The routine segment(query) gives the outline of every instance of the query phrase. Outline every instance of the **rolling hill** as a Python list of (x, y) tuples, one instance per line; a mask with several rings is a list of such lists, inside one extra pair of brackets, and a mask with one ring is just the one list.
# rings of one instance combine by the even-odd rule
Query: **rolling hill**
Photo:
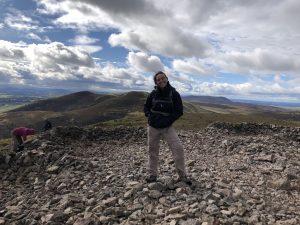
[(233, 104), (233, 102), (227, 98), (223, 97), (205, 96), (196, 96), (191, 95), (187, 96), (182, 96), (183, 100), (190, 102), (205, 103), (223, 104)]
[(22, 126), (32, 127), (38, 130), (42, 129), (43, 120), (46, 118), (50, 119), (54, 125), (75, 125), (82, 126), (108, 120), (122, 118), (129, 112), (137, 111), (141, 111), (147, 95), (147, 93), (139, 92), (130, 92), (122, 94), (97, 94), (86, 91), (69, 94), (59, 97), (42, 100), (32, 103), (4, 113), (0, 114), (0, 124), (2, 129), (0, 131), (0, 138), (9, 136), (9, 132), (13, 127)]
[[(142, 112), (144, 103), (148, 94), (145, 92), (138, 92), (134, 91), (120, 94), (98, 94), (87, 91), (82, 91), (59, 97), (44, 99), (32, 103), (4, 113), (0, 113), (0, 138), (8, 137), (11, 129), (20, 126), (26, 126), (35, 128), (39, 131), (42, 127), (45, 118), (50, 119), (54, 126), (67, 125), (85, 126), (95, 124), (101, 122), (112, 120), (112, 121), (124, 118), (131, 113), (136, 112)], [(292, 114), (288, 110), (276, 107), (256, 105), (245, 103), (239, 103), (233, 102), (228, 99), (223, 97), (201, 96), (185, 96), (183, 100), (185, 114), (190, 116), (185, 117), (184, 121), (192, 119), (186, 123), (192, 124), (196, 117), (201, 117), (200, 114), (215, 118), (217, 118), (213, 115), (233, 115), (234, 118), (241, 115), (262, 115), (266, 117), (273, 117), (280, 120), (282, 118), (289, 119)], [(300, 115), (293, 113), (293, 120), (298, 120)], [(142, 118), (138, 118), (146, 125), (146, 120), (141, 113)], [(210, 123), (214, 119), (205, 119)], [(216, 116), (219, 118), (223, 116)]]

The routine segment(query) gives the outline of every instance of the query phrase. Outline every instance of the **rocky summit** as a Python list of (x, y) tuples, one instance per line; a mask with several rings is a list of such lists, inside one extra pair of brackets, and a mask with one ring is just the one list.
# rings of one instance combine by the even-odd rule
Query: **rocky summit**
[(202, 130), (178, 131), (184, 146), (187, 169), (192, 181), (192, 186), (176, 181), (177, 176), (171, 154), (166, 143), (162, 142), (160, 154), (160, 176), (156, 182), (146, 184), (148, 154), (147, 149), (147, 132), (145, 128), (134, 128), (118, 127), (113, 129), (68, 127), (57, 127), (50, 132), (42, 134), (27, 143), (24, 151), (0, 157), (0, 224), (33, 225), (55, 225), (64, 224), (77, 225), (116, 224), (129, 225), (133, 224), (180, 225), (256, 224), (295, 225), (300, 224), (300, 130), (296, 128), (278, 127), (272, 125), (243, 123), (239, 124), (215, 123)]

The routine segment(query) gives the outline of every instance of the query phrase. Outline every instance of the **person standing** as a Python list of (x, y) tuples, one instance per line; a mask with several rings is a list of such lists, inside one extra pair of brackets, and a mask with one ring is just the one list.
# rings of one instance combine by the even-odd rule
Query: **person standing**
[(148, 117), (148, 140), (149, 162), (149, 177), (145, 178), (147, 182), (156, 182), (158, 175), (158, 171), (159, 149), (161, 137), (167, 142), (172, 152), (177, 172), (179, 176), (177, 181), (182, 181), (190, 185), (191, 185), (191, 181), (188, 179), (185, 166), (184, 152), (183, 147), (175, 130), (172, 126), (173, 122), (183, 115), (183, 107), (181, 97), (174, 87), (171, 86), (165, 73), (159, 70), (154, 76), (155, 89), (148, 95), (145, 105), (144, 103), (144, 112), (146, 117)]
[(35, 130), (30, 128), (22, 127), (17, 127), (19, 128), (14, 128), (11, 132), (12, 142), (13, 140), (12, 149), (12, 150), (16, 152), (18, 151), (22, 151), (24, 148), (24, 142), (26, 139), (28, 135), (33, 135), (35, 132)]
[(43, 129), (44, 132), (48, 130), (52, 129), (52, 123), (47, 119), (45, 119)]

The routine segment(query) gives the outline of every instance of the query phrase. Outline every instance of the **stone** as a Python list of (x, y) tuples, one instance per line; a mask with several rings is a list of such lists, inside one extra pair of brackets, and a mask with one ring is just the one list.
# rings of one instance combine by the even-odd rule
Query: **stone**
[(150, 190), (148, 195), (150, 196), (148, 197), (155, 199), (159, 199), (162, 195), (163, 194), (159, 191), (155, 190)]
[(110, 197), (112, 198), (108, 198), (104, 200), (103, 199), (103, 204), (108, 206), (112, 206), (116, 204), (118, 200), (117, 197)]
[(54, 174), (58, 172), (59, 170), (59, 166), (50, 166), (47, 170), (48, 173), (53, 173)]
[(147, 133), (146, 128), (124, 127), (109, 128), (93, 127), (61, 127), (52, 131), (46, 135), (38, 135), (37, 141), (28, 143), (25, 150), (11, 157), (9, 164), (5, 164), (5, 157), (0, 157), (0, 170), (2, 175), (0, 179), (0, 224), (26, 224), (30, 225), (49, 224), (83, 225), (110, 224), (136, 225), (143, 224), (167, 225), (172, 224), (180, 225), (255, 224), (259, 225), (268, 224), (299, 224), (300, 208), (296, 203), (300, 201), (299, 191), (300, 151), (300, 128), (289, 128), (251, 123), (232, 124), (224, 123), (217, 123), (202, 130), (193, 130), (177, 131), (184, 147), (188, 174), (193, 177), (193, 185), (189, 186), (182, 182), (176, 182), (177, 175), (171, 152), (165, 142), (161, 141), (159, 176), (157, 182), (146, 183), (145, 178), (148, 170)]

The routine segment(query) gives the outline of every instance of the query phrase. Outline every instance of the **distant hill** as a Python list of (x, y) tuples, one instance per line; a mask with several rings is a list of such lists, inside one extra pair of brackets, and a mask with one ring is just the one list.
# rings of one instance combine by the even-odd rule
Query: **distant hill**
[(146, 99), (147, 93), (141, 92), (135, 92), (135, 91), (122, 94), (98, 94), (87, 91), (82, 91), (58, 97), (41, 100), (37, 101), (10, 111), (12, 112), (29, 111), (44, 111), (63, 112), (67, 113), (73, 111), (93, 111), (97, 110), (98, 114), (104, 111), (112, 111), (124, 109), (125, 110), (140, 109)]
[(278, 107), (293, 108), (300, 108), (300, 103), (294, 102), (275, 102), (265, 101), (251, 100), (239, 99), (235, 99), (231, 101), (235, 102), (246, 103), (254, 105), (272, 106)]
[(230, 100), (224, 97), (205, 96), (195, 96), (192, 95), (188, 96), (182, 96), (183, 100), (191, 102), (204, 103), (221, 104), (230, 104), (234, 103)]
[(36, 129), (41, 130), (43, 124), (43, 120), (47, 118), (52, 122), (54, 126), (63, 125), (73, 125), (82, 126), (104, 121), (121, 118), (125, 116), (130, 112), (139, 111), (143, 111), (143, 105), (148, 94), (145, 92), (134, 92), (136, 91), (120, 94), (97, 94), (86, 91), (82, 91), (58, 97), (37, 101), (10, 111), (0, 114), (0, 126), (5, 129), (0, 129), (0, 137), (7, 137), (11, 129), (18, 126), (28, 126)]
[[(98, 94), (87, 91), (82, 91), (62, 96), (37, 101), (7, 112), (0, 114), (0, 138), (8, 137), (11, 129), (20, 126), (26, 126), (41, 130), (45, 118), (47, 118), (52, 122), (54, 126), (69, 125), (83, 126), (95, 124), (101, 122), (120, 119), (133, 112), (142, 112), (145, 101), (148, 95), (146, 92), (138, 92), (134, 91), (120, 94)], [(201, 96), (183, 96), (184, 113), (196, 113), (200, 118), (202, 113), (210, 115), (213, 113), (223, 115), (257, 115), (272, 116), (282, 118), (283, 113), (285, 118), (289, 119), (290, 115), (288, 110), (270, 106), (263, 106), (245, 103), (239, 103), (233, 102), (228, 99), (223, 97)], [(296, 113), (293, 118), (297, 119), (299, 117)], [(194, 114), (193, 120), (196, 118)], [(146, 124), (146, 119), (143, 117)]]
[[(60, 97), (50, 98), (44, 100), (40, 100), (29, 104), (18, 108), (11, 111), (11, 112), (24, 111), (48, 111), (61, 112), (84, 108), (95, 104), (98, 102), (96, 101), (101, 102), (101, 99), (104, 100), (103, 97), (105, 96), (86, 91), (81, 91), (83, 92), (78, 92), (66, 95)], [(105, 95), (106, 99), (110, 96)]]
[(0, 93), (5, 94), (17, 96), (27, 96), (44, 97), (59, 96), (68, 94), (72, 92), (73, 91), (61, 89), (57, 89), (41, 87), (34, 87), (23, 85), (2, 84), (0, 84), (0, 85)]

